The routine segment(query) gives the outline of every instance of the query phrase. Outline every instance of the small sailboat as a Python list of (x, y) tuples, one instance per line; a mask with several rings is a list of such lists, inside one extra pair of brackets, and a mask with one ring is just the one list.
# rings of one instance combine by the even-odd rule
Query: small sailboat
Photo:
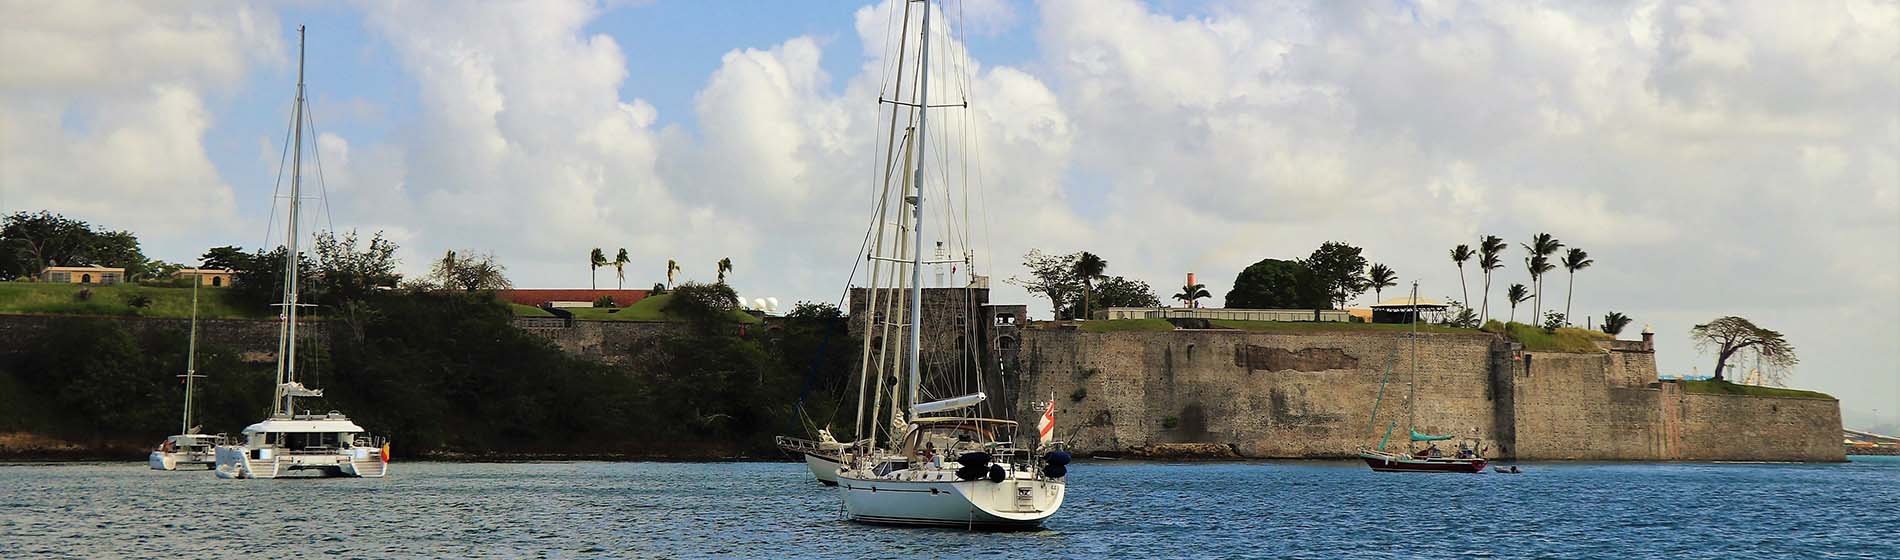
[(782, 436), (776, 436), (775, 443), (780, 450), (791, 456), (802, 459), (816, 480), (825, 486), (834, 486), (838, 484), (837, 473), (842, 464), (847, 444), (836, 440), (829, 429), (818, 429), (816, 440)]
[[(977, 391), (925, 401), (921, 333), (926, 320), (921, 273), (927, 262), (923, 260), (925, 193), (946, 191), (925, 189), (928, 112), (935, 107), (928, 102), (931, 6), (928, 2), (906, 2), (897, 53), (899, 82), (911, 79), (903, 70), (913, 6), (922, 5), (913, 101), (881, 100), (892, 105), (891, 144), (897, 143), (897, 122), (902, 115), (914, 121), (904, 132), (902, 150), (889, 150), (890, 157), (903, 160), (882, 167), (902, 177), (901, 186), (887, 171), (873, 224), (875, 236), (866, 259), (871, 265), (867, 326), (874, 325), (897, 336), (863, 337), (857, 429), (865, 438), (848, 447), (836, 476), (848, 520), (874, 524), (1006, 529), (1036, 528), (1058, 511), (1066, 497), (1068, 453), (1053, 438), (1054, 400), (1046, 405), (1035, 448), (1017, 446), (1017, 421), (986, 415), (980, 376), (958, 367), (933, 370), (933, 389), (963, 391), (972, 384), (943, 378), (952, 375), (975, 379)], [(879, 426), (889, 409), (898, 424), (887, 430)], [(895, 235), (886, 230), (888, 214), (896, 214)], [(908, 305), (891, 305), (900, 293), (906, 293)], [(879, 297), (894, 313), (878, 312)]]
[(296, 399), (322, 397), (323, 390), (307, 388), (297, 379), (298, 315), (303, 304), (299, 298), (299, 230), (301, 159), (305, 102), (303, 29), (300, 25), (299, 76), (293, 115), (295, 145), (288, 208), (284, 284), (280, 316), (280, 334), (276, 365), (276, 382), (271, 416), (242, 430), (242, 441), (217, 447), (215, 472), (219, 478), (278, 478), (303, 470), (323, 475), (379, 478), (386, 475), (389, 452), (388, 443), (372, 436), (340, 412), (316, 413), (296, 413)]
[[(1432, 435), (1419, 432), (1416, 427), (1416, 383), (1418, 359), (1417, 354), (1417, 312), (1412, 313), (1412, 328), (1409, 334), (1412, 356), (1411, 374), (1408, 378), (1407, 413), (1407, 443), (1405, 452), (1387, 449), (1396, 421), (1389, 422), (1376, 447), (1359, 449), (1358, 454), (1372, 470), (1380, 472), (1426, 472), (1483, 473), (1487, 461), (1482, 455), (1483, 449), (1475, 438), (1467, 438), (1452, 451), (1448, 452), (1439, 449), (1436, 442), (1455, 439), (1450, 435)], [(1379, 410), (1391, 369), (1389, 363), (1380, 385), (1379, 396), (1373, 407), (1371, 423), (1376, 433)], [(1416, 305), (1418, 287), (1415, 282), (1412, 287), (1412, 300)], [(1424, 448), (1417, 447), (1421, 443), (1427, 444)]]
[(189, 329), (186, 373), (182, 375), (185, 390), (180, 432), (167, 438), (148, 455), (148, 465), (155, 470), (172, 471), (186, 465), (202, 465), (208, 468), (215, 463), (215, 448), (225, 443), (225, 434), (201, 434), (198, 427), (193, 424), (193, 401), (195, 393), (195, 379), (204, 377), (196, 373), (196, 338), (198, 330), (198, 295), (200, 279), (193, 275), (193, 288), (192, 311)]

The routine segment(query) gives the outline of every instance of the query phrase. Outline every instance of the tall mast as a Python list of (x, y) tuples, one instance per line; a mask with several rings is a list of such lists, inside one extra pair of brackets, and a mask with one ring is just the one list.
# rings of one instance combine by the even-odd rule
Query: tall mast
[(191, 321), (189, 327), (187, 371), (184, 376), (185, 380), (185, 394), (184, 407), (179, 434), (188, 434), (192, 426), (192, 414), (194, 390), (195, 372), (195, 356), (198, 310), (199, 286), (202, 282), (202, 270), (203, 264), (201, 262), (198, 273), (192, 274), (193, 284)]
[(918, 70), (920, 74), (916, 108), (918, 112), (917, 131), (915, 135), (916, 154), (913, 184), (913, 219), (911, 224), (913, 235), (911, 294), (912, 313), (909, 319), (911, 331), (908, 352), (908, 406), (913, 420), (917, 417), (916, 407), (919, 394), (921, 360), (922, 292), (921, 274), (922, 269), (924, 166), (927, 143), (928, 86), (930, 31), (930, 5), (926, 0), (921, 19), (921, 46)]
[(283, 322), (281, 326), (277, 370), (277, 384), (273, 415), (294, 413), (294, 396), (286, 392), (285, 384), (295, 382), (296, 334), (298, 307), (299, 247), (299, 220), (301, 197), (300, 187), (303, 108), (305, 101), (304, 62), (304, 26), (299, 25), (299, 59), (297, 92), (293, 112), (294, 142), (288, 216), (287, 223), (285, 277), (281, 317)]
[(1417, 342), (1418, 336), (1417, 328), (1418, 312), (1417, 282), (1413, 282), (1411, 294), (1411, 367), (1411, 373), (1408, 379), (1408, 395), (1407, 399), (1408, 411), (1408, 430), (1406, 434), (1409, 451), (1413, 446), (1412, 435), (1415, 431), (1415, 413), (1416, 377), (1418, 366)]

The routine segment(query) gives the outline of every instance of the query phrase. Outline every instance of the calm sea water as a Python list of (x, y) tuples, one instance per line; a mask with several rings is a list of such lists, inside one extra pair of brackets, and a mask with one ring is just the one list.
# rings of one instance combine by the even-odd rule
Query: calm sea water
[(1172, 464), (1091, 461), (1073, 468), (1068, 503), (1044, 531), (1004, 534), (859, 526), (841, 520), (836, 492), (813, 483), (801, 464), (674, 464), (646, 463), (466, 464), (397, 463), (389, 480), (221, 481), (207, 472), (159, 473), (135, 463), (0, 467), (0, 557), (232, 557), (288, 550), (323, 557), (1026, 557), (1659, 557), (1837, 557), (1900, 558), (1900, 459), (1875, 458), (1834, 465), (1704, 464), (1530, 464), (1522, 475), (1380, 475), (1346, 463)]

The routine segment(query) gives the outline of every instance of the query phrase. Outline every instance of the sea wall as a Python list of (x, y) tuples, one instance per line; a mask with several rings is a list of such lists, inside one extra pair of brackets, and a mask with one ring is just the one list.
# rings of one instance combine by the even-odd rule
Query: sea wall
[[(1387, 331), (1275, 333), (1222, 330), (1098, 333), (1059, 329), (1026, 329), (1022, 339), (1019, 418), (1036, 418), (1039, 404), (1055, 397), (1060, 439), (1086, 453), (1169, 454), (1169, 450), (1260, 458), (1342, 458), (1379, 441), (1391, 427), (1391, 443), (1403, 446), (1408, 375), (1417, 363), (1416, 424), (1422, 432), (1483, 438), (1492, 457), (1525, 460), (1728, 460), (1843, 461), (1836, 400), (1693, 394), (1657, 380), (1653, 347), (1644, 342), (1616, 341), (1593, 353), (1528, 352), (1501, 337), (1480, 333), (1419, 335), (1416, 354), (1404, 335)], [(1392, 376), (1380, 391), (1388, 366)]]

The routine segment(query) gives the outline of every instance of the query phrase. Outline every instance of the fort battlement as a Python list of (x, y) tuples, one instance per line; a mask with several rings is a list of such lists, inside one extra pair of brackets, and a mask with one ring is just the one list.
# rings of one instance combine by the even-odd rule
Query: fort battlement
[[(1715, 460), (1842, 461), (1838, 401), (1831, 399), (1696, 394), (1657, 379), (1653, 343), (1642, 341), (1605, 342), (1596, 353), (1527, 352), (1506, 338), (1486, 333), (1420, 333), (1415, 354), (1405, 335), (1384, 331), (1259, 332), (1219, 329), (1099, 333), (1065, 329), (1026, 329), (1021, 339), (1019, 393), (1023, 417), (1034, 417), (1036, 402), (1056, 397), (1061, 437), (1082, 453), (1117, 453), (1182, 444), (1215, 444), (1247, 458), (1341, 458), (1376, 442), (1387, 427), (1404, 434), (1408, 377), (1417, 363), (1417, 424), (1421, 431), (1483, 438), (1494, 457), (1527, 460)], [(1391, 376), (1381, 396), (1380, 381), (1390, 364)], [(1382, 402), (1378, 419), (1371, 418), (1374, 401)]]

